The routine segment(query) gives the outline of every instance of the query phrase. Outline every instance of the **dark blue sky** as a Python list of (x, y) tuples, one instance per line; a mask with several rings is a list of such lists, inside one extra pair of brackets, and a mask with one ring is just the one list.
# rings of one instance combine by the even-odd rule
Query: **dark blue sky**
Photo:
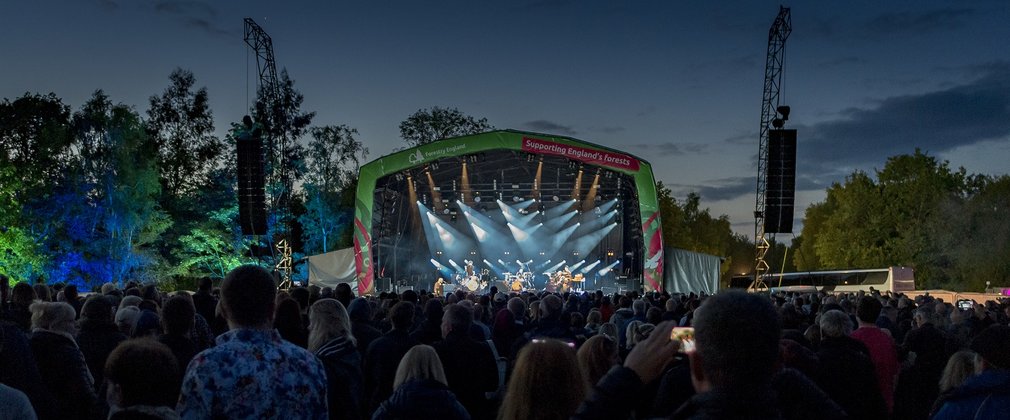
[[(305, 97), (304, 109), (318, 112), (315, 124), (346, 124), (356, 128), (375, 158), (401, 145), (397, 125), (417, 108), (448, 105), (487, 119), (495, 126), (567, 135), (624, 150), (652, 161), (657, 176), (681, 196), (697, 190), (715, 214), (729, 214), (738, 232), (751, 234), (757, 135), (768, 28), (778, 11), (779, 2), (763, 1), (511, 1), (507, 2), (441, 1), (212, 1), (40, 0), (4, 2), (0, 7), (4, 58), (0, 71), (0, 97), (13, 98), (26, 92), (55, 93), (76, 110), (98, 87), (144, 114), (150, 97), (166, 88), (169, 74), (176, 66), (194, 71), (198, 85), (208, 87), (219, 133), (245, 114), (255, 83), (255, 63), (242, 39), (242, 17), (252, 17), (272, 36), (278, 65), (287, 70)], [(788, 41), (783, 98), (793, 108), (791, 127), (799, 129), (799, 219), (807, 203), (823, 199), (824, 188), (853, 170), (881, 168), (888, 156), (922, 149), (975, 173), (1006, 174), (1010, 150), (1010, 9), (1006, 1), (824, 2), (792, 2), (793, 33)]]

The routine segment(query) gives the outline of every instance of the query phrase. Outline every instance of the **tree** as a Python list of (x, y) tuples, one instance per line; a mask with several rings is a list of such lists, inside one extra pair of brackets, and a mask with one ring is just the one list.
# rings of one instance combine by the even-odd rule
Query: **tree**
[(411, 147), (427, 144), (440, 139), (475, 134), (489, 131), (495, 128), (488, 123), (486, 118), (477, 119), (465, 114), (456, 108), (443, 108), (436, 106), (427, 109), (420, 109), (399, 124), (401, 136), (407, 143)]
[(308, 169), (303, 187), (306, 212), (298, 218), (303, 230), (304, 253), (321, 253), (330, 251), (332, 246), (340, 235), (340, 228), (348, 225), (353, 216), (353, 206), (343, 206), (342, 196), (349, 194), (353, 196), (357, 191), (348, 187), (355, 184), (354, 179), (361, 160), (367, 156), (368, 151), (359, 140), (355, 140), (358, 131), (345, 125), (335, 126), (313, 127), (311, 131), (312, 137), (308, 149)]
[(222, 163), (224, 143), (213, 134), (214, 128), (213, 116), (209, 106), (207, 88), (201, 88), (194, 92), (195, 78), (191, 71), (175, 69), (169, 77), (171, 84), (161, 95), (151, 97), (147, 125), (148, 133), (155, 142), (158, 150), (158, 166), (164, 199), (162, 205), (183, 202), (202, 186), (208, 184), (211, 172)]

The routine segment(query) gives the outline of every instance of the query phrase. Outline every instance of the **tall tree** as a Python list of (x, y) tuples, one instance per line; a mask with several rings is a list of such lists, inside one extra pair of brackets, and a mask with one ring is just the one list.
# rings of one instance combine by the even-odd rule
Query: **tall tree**
[(444, 108), (435, 106), (427, 109), (420, 109), (399, 124), (401, 136), (410, 147), (426, 144), (440, 139), (480, 133), (495, 129), (488, 122), (486, 118), (477, 119), (462, 112), (456, 108)]
[(183, 202), (201, 187), (208, 184), (211, 172), (221, 164), (225, 144), (214, 135), (214, 121), (209, 105), (207, 89), (203, 87), (195, 90), (195, 77), (191, 71), (176, 68), (169, 76), (171, 84), (160, 96), (151, 96), (148, 112), (147, 128), (158, 149), (158, 164), (164, 204)]
[(348, 187), (355, 185), (354, 179), (361, 160), (367, 157), (368, 149), (355, 138), (358, 131), (345, 125), (333, 126), (313, 127), (311, 131), (312, 138), (308, 147), (308, 169), (303, 186), (306, 212), (298, 218), (303, 228), (304, 253), (320, 253), (330, 251), (340, 235), (340, 229), (348, 224), (353, 216), (353, 206), (343, 206), (342, 196), (348, 194), (353, 195), (357, 192)]

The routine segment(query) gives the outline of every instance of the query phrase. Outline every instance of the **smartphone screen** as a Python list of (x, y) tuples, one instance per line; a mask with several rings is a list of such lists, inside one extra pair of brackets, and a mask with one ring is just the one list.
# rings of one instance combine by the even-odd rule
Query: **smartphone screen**
[(695, 344), (694, 327), (675, 327), (671, 333), (671, 339), (675, 339), (680, 341), (680, 351), (686, 353), (695, 351)]

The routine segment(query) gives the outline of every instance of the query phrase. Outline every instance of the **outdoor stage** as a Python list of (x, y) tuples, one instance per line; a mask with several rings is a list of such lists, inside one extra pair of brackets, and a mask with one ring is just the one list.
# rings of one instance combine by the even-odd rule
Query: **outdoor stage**
[(449, 290), (485, 291), (495, 285), (500, 290), (658, 289), (662, 287), (663, 249), (654, 177), (649, 163), (629, 154), (570, 138), (507, 130), (442, 140), (382, 157), (361, 166), (356, 200), (354, 250), (359, 293), (406, 288), (433, 290), (439, 278)]

